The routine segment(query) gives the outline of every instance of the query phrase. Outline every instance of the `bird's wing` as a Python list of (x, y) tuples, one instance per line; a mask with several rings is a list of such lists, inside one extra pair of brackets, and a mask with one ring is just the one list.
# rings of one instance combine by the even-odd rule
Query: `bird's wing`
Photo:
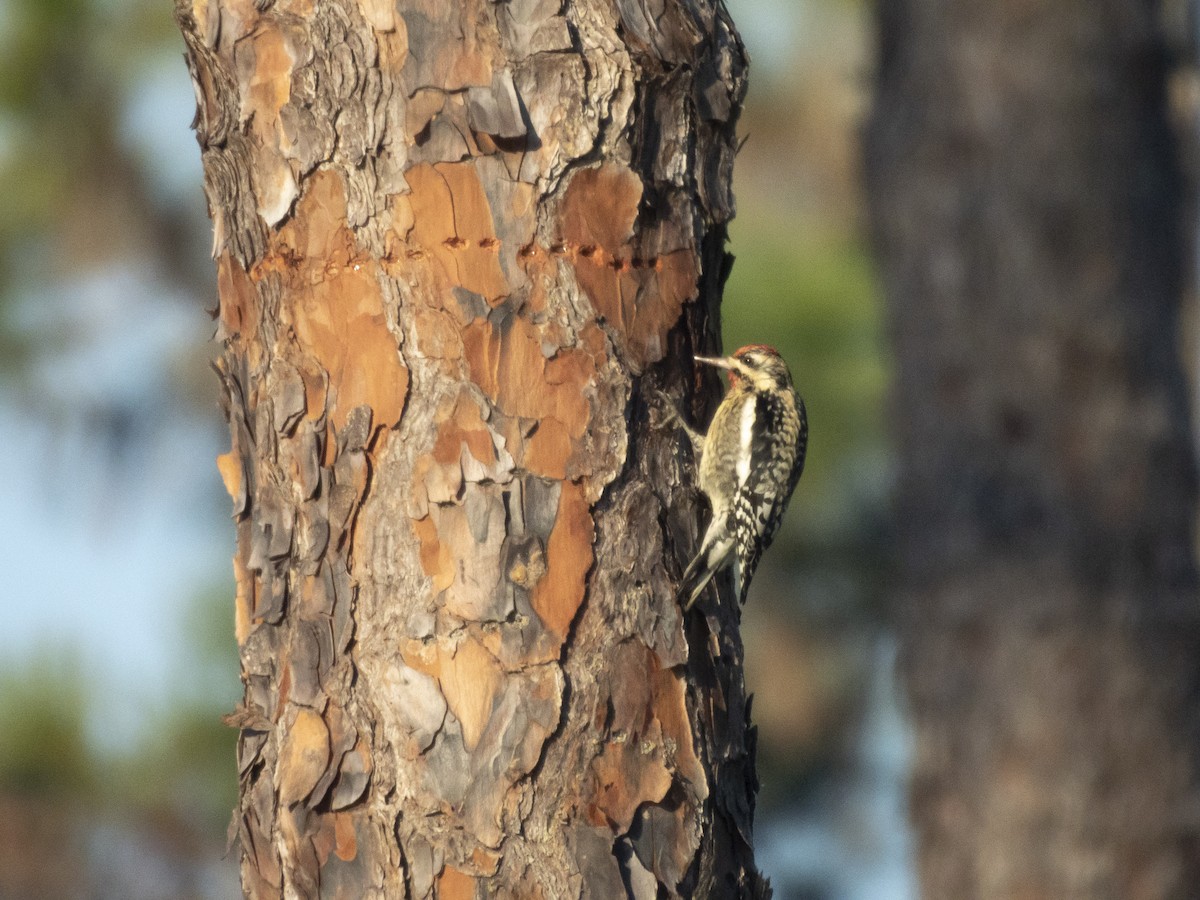
[(750, 452), (742, 457), (749, 462), (738, 470), (739, 481), (730, 510), (741, 572), (741, 602), (745, 601), (749, 586), (763, 552), (771, 543), (779, 527), (793, 487), (799, 476), (797, 462), (798, 446), (777, 446), (775, 438), (783, 411), (778, 407), (782, 401), (770, 395), (758, 394), (755, 403), (755, 419), (763, 427), (743, 429), (743, 450), (748, 447)]

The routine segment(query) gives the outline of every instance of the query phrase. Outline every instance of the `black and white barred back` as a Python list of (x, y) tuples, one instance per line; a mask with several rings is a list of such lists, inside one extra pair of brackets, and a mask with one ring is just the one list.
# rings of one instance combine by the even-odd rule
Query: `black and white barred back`
[[(729, 528), (735, 536), (739, 568), (740, 602), (745, 603), (749, 586), (764, 552), (773, 541), (803, 470), (807, 441), (807, 417), (803, 401), (793, 393), (790, 398), (781, 394), (755, 392), (756, 417), (765, 425), (751, 441), (751, 459), (746, 478), (737, 488), (729, 515), (733, 518)], [(780, 484), (787, 485), (783, 491), (779, 491)]]

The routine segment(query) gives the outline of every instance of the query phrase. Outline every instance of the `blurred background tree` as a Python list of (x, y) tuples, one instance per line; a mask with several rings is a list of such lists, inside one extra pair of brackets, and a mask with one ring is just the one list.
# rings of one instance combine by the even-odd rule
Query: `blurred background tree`
[(1182, 78), (1161, 5), (1136, 2), (992, 3), (949, 7), (935, 0), (886, 0), (879, 5), (879, 85), (867, 134), (867, 180), (897, 364), (891, 416), (897, 449), (898, 608), (904, 671), (917, 736), (911, 808), (919, 836), (920, 886), (925, 897), (1193, 897), (1200, 882), (1200, 826), (1195, 815), (1200, 727), (1200, 613), (1195, 560), (1196, 470), (1179, 320), (1194, 264), (1195, 201), (1183, 170), (1167, 91)]

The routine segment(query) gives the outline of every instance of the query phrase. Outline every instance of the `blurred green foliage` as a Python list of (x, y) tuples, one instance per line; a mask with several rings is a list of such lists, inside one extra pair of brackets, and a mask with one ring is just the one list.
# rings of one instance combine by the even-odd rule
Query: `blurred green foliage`
[(736, 220), (731, 231), (731, 248), (737, 257), (722, 306), (724, 343), (729, 350), (747, 343), (768, 343), (777, 347), (789, 362), (797, 387), (805, 400), (810, 423), (810, 442), (802, 487), (804, 518), (792, 517), (807, 539), (846, 540), (863, 527), (863, 518), (878, 514), (886, 492), (887, 456), (883, 408), (888, 379), (880, 297), (868, 251), (859, 235), (836, 232), (823, 233), (760, 217), (753, 220)]
[(121, 760), (126, 798), (144, 808), (163, 805), (210, 830), (224, 828), (237, 797), (235, 769), (237, 730), (223, 725), (220, 716), (233, 709), (241, 694), (239, 654), (232, 632), (232, 584), (222, 584), (198, 593), (190, 602), (179, 639), (176, 683), (171, 687), (169, 704), (152, 717), (156, 725), (135, 751)]
[[(119, 134), (122, 103), (151, 58), (180, 43), (173, 24), (170, 3), (155, 0), (0, 0), (0, 183), (4, 199), (4, 215), (0, 217), (0, 374), (15, 372), (26, 361), (37, 338), (19, 333), (11, 324), (11, 308), (20, 288), (42, 285), (51, 274), (86, 261), (87, 252), (77, 252), (80, 236), (119, 232), (122, 198), (144, 193), (142, 179)], [(63, 253), (63, 246), (76, 245), (72, 252)]]
[(104, 673), (89, 672), (81, 654), (58, 648), (0, 673), (0, 793), (58, 797), (76, 802), (101, 802), (114, 809), (130, 809), (178, 816), (213, 833), (221, 832), (238, 793), (234, 769), (236, 731), (221, 724), (220, 715), (233, 707), (239, 692), (237, 653), (228, 614), (230, 586), (193, 597), (184, 634), (179, 641), (177, 684), (169, 691), (170, 703), (149, 717), (154, 724), (119, 748), (100, 748), (89, 736), (89, 723), (94, 725), (94, 709), (112, 687)]
[(0, 674), (0, 791), (22, 794), (59, 795), (86, 795), (96, 789), (97, 773), (86, 731), (87, 685), (76, 655), (59, 650), (53, 653), (42, 651), (29, 664)]

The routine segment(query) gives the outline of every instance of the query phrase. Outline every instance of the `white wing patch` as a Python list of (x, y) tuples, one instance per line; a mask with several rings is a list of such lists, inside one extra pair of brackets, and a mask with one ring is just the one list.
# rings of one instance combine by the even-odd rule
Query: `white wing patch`
[(752, 393), (747, 395), (741, 409), (740, 434), (740, 445), (738, 457), (736, 464), (736, 472), (739, 485), (744, 485), (748, 479), (752, 458), (752, 444), (754, 437), (755, 416), (756, 408), (756, 396)]

